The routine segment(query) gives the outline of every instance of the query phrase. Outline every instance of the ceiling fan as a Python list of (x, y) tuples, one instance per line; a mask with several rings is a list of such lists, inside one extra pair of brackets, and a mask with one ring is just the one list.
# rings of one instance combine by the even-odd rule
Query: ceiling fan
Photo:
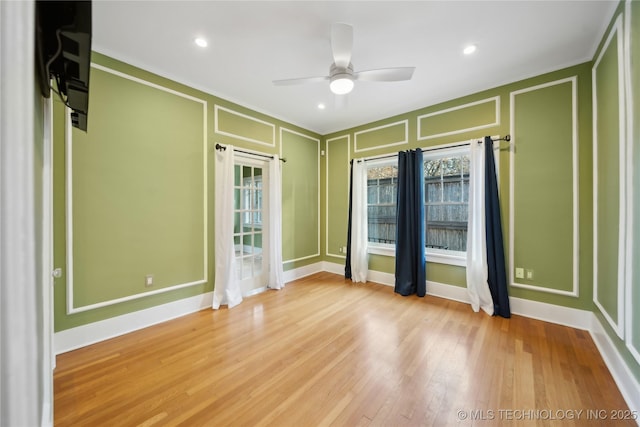
[(330, 65), (329, 76), (310, 77), (279, 80), (272, 81), (277, 86), (281, 86), (329, 81), (331, 91), (336, 94), (340, 95), (349, 93), (353, 89), (355, 80), (385, 82), (410, 80), (416, 67), (398, 67), (369, 70), (354, 72), (353, 66), (351, 62), (353, 42), (353, 26), (343, 23), (337, 23), (332, 26), (331, 39), (331, 45), (334, 62)]

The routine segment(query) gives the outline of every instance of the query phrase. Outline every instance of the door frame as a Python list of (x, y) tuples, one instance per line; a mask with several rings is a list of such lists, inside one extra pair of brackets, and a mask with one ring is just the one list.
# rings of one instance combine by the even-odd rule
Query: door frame
[[(268, 216), (268, 201), (269, 193), (268, 189), (269, 183), (269, 165), (268, 160), (261, 157), (243, 153), (235, 156), (234, 161), (234, 166), (248, 166), (254, 168), (262, 168), (262, 249), (262, 273), (259, 278), (251, 277), (253, 278), (244, 280), (240, 277), (237, 277), (242, 293), (243, 297), (254, 295), (262, 292), (267, 289), (268, 276), (269, 254), (265, 249), (265, 242), (269, 242), (270, 234)], [(251, 289), (245, 291), (245, 285), (249, 280), (254, 281), (251, 285)], [(255, 285), (255, 280), (263, 282), (261, 285)], [(240, 261), (236, 257), (236, 262)]]

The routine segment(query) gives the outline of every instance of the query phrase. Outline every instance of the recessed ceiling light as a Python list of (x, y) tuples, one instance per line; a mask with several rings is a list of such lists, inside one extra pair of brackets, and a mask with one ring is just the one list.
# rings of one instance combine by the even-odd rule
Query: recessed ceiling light
[(208, 46), (208, 44), (207, 40), (201, 37), (199, 37), (194, 40), (194, 41), (196, 45), (203, 48)]
[(463, 52), (465, 55), (469, 55), (475, 52), (477, 48), (475, 45), (470, 45), (466, 47), (465, 47), (463, 51)]
[(326, 106), (324, 103), (319, 103), (317, 106), (318, 109), (323, 110), (327, 107)]

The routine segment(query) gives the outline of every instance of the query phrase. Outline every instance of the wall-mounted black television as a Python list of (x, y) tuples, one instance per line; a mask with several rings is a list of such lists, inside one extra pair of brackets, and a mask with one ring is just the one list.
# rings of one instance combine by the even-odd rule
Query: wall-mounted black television
[[(89, 81), (91, 56), (92, 18), (92, 8), (91, 1), (48, 1), (36, 1), (35, 45), (37, 74), (41, 93), (45, 97), (49, 97), (52, 89), (57, 92), (63, 101), (72, 111), (72, 125), (82, 130), (87, 131)], [(56, 81), (55, 88), (51, 86), (51, 79)]]

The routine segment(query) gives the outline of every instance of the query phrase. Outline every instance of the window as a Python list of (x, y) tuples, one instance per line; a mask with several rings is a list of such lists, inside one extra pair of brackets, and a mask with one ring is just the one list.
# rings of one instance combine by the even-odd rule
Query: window
[(396, 220), (397, 170), (397, 159), (392, 163), (388, 163), (368, 166), (367, 171), (368, 178), (367, 182), (368, 242), (387, 244), (395, 244)]
[(425, 153), (424, 168), (425, 192), (425, 240), (428, 252), (435, 254), (450, 255), (463, 257), (466, 251), (469, 191), (469, 149), (460, 150), (455, 151), (442, 150), (434, 153)]
[[(466, 248), (468, 211), (469, 171), (469, 147), (458, 147), (424, 152), (425, 234), (427, 261), (460, 265), (464, 265)], [(370, 243), (370, 252), (385, 255), (394, 255), (395, 247), (397, 178), (397, 158), (368, 162), (368, 239)]]
[(236, 277), (241, 280), (241, 286), (243, 294), (247, 294), (259, 287), (264, 286), (263, 273), (266, 269), (264, 265), (263, 247), (263, 171), (261, 163), (251, 161), (247, 159), (238, 160), (234, 167), (235, 174), (234, 183), (234, 244), (236, 260)]
[[(242, 166), (242, 183), (240, 189), (242, 193), (242, 202), (241, 206), (243, 227), (247, 228), (254, 227), (262, 227), (262, 169), (249, 166)], [(240, 170), (240, 166), (236, 165), (236, 174)]]

